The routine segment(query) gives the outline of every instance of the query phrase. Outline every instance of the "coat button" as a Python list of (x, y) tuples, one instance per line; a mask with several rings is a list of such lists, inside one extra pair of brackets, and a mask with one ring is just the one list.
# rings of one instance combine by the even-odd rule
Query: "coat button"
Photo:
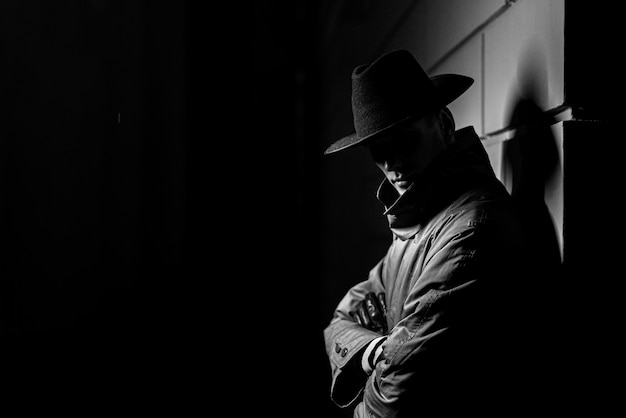
[(344, 347), (341, 352), (341, 357), (345, 357), (347, 355), (348, 349), (345, 347)]
[(335, 348), (335, 352), (338, 353), (341, 351), (341, 348), (339, 344), (337, 343), (336, 342)]

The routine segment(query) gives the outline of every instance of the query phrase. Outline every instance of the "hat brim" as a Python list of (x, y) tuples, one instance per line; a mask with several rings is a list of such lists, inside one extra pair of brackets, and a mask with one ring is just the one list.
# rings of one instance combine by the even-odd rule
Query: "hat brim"
[[(457, 74), (444, 74), (433, 76), (431, 80), (435, 88), (438, 99), (438, 103), (434, 103), (428, 110), (434, 111), (450, 103), (467, 91), (474, 81), (472, 78)], [(414, 122), (426, 116), (429, 111), (425, 111), (417, 114), (410, 115), (384, 127), (379, 130), (364, 137), (360, 137), (355, 133), (345, 136), (334, 142), (325, 150), (324, 155), (329, 154), (358, 146), (364, 145), (392, 131), (409, 123)]]

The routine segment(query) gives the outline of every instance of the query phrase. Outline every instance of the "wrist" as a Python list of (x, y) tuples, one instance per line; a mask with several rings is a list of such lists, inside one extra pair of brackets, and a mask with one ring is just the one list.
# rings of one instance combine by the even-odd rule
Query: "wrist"
[(385, 342), (387, 338), (386, 336), (381, 336), (371, 341), (365, 349), (361, 358), (361, 366), (364, 372), (368, 375), (370, 375), (375, 367), (377, 362), (383, 358), (383, 347)]

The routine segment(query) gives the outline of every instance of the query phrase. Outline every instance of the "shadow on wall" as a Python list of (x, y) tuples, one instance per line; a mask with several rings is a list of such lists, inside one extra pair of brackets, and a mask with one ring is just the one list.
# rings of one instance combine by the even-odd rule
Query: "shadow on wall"
[(557, 270), (561, 263), (561, 256), (557, 230), (545, 200), (545, 194), (546, 186), (551, 179), (560, 162), (555, 140), (550, 127), (550, 123), (544, 115), (543, 110), (531, 99), (525, 98), (519, 100), (515, 106), (510, 122), (510, 126), (520, 126), (517, 135), (505, 143), (503, 149), (503, 159), (505, 167), (509, 170), (511, 193), (521, 209), (527, 234), (530, 239), (531, 253), (535, 265), (542, 266), (541, 270), (545, 272)]
[(560, 272), (561, 252), (556, 226), (546, 202), (546, 193), (558, 193), (553, 180), (562, 181), (558, 174), (562, 170), (556, 140), (552, 131), (552, 121), (542, 108), (547, 101), (546, 97), (549, 89), (546, 62), (539, 46), (531, 43), (520, 57), (518, 73), (518, 89), (511, 102), (513, 104), (507, 126), (516, 129), (515, 136), (503, 144), (503, 177), (513, 197), (521, 209), (529, 242), (530, 257), (533, 265), (537, 266), (536, 274), (541, 274), (543, 281), (556, 280)]
[(502, 154), (503, 179), (521, 212), (526, 236), (526, 279), (520, 288), (526, 301), (524, 315), (530, 326), (530, 331), (539, 342), (538, 353), (538, 372), (543, 374), (541, 390), (549, 397), (550, 386), (560, 379), (557, 365), (559, 360), (559, 348), (565, 333), (561, 316), (567, 301), (562, 300), (561, 292), (563, 275), (561, 250), (554, 219), (548, 207), (546, 193), (553, 193), (559, 189), (554, 187), (554, 179), (558, 177), (561, 167), (556, 139), (551, 129), (552, 121), (540, 106), (547, 91), (547, 80), (542, 62), (536, 56), (524, 62), (524, 67), (520, 74), (519, 94), (512, 100), (513, 104), (507, 127), (515, 128), (515, 136), (504, 143)]

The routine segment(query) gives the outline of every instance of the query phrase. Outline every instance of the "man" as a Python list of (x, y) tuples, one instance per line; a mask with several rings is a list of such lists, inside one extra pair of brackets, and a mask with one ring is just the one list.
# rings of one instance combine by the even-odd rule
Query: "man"
[(429, 78), (409, 51), (399, 50), (388, 53), (371, 63), (355, 67), (352, 76), (352, 108), (356, 132), (331, 144), (324, 153), (331, 154), (359, 146), (366, 147), (385, 177), (377, 192), (392, 233), (392, 241), (386, 254), (371, 271), (367, 279), (353, 286), (339, 303), (324, 335), (332, 373), (331, 398), (341, 407), (353, 406), (357, 417), (417, 416), (426, 411), (444, 412), (452, 408), (483, 410), (512, 402), (522, 388), (519, 375), (531, 362), (530, 349), (532, 338), (520, 325), (525, 314), (521, 313), (523, 236), (516, 210), (507, 191), (495, 176), (483, 147), (472, 126), (455, 131), (454, 117), (446, 106), (467, 90), (474, 81), (466, 76), (450, 74)]

